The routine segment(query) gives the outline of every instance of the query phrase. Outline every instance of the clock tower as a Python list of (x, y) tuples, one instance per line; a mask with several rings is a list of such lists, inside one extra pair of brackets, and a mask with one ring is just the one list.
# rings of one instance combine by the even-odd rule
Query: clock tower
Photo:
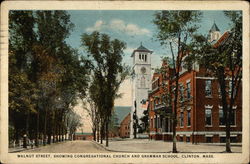
[(132, 87), (132, 102), (131, 115), (130, 138), (134, 138), (134, 115), (136, 115), (138, 119), (138, 124), (140, 124), (140, 119), (143, 115), (143, 111), (146, 110), (146, 105), (142, 104), (148, 99), (148, 92), (151, 88), (151, 55), (153, 51), (151, 51), (146, 48), (141, 44), (136, 50), (134, 50), (131, 56), (133, 59), (133, 66)]

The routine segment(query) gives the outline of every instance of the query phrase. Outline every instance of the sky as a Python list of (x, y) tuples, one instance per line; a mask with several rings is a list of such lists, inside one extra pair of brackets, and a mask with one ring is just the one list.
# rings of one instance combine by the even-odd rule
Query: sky
[[(156, 40), (157, 31), (156, 27), (153, 23), (154, 15), (157, 11), (147, 10), (72, 10), (67, 12), (71, 15), (71, 20), (75, 25), (75, 27), (66, 41), (73, 47), (79, 50), (84, 55), (80, 40), (82, 33), (87, 33), (89, 34), (95, 30), (104, 33), (108, 34), (112, 39), (118, 39), (126, 43), (127, 47), (124, 51), (124, 62), (129, 65), (132, 65), (132, 58), (130, 57), (133, 50), (139, 47), (141, 43), (148, 49), (153, 51), (152, 58), (152, 67), (154, 68), (160, 66), (161, 56), (170, 55), (170, 49), (165, 47), (161, 46), (159, 41)], [(203, 15), (202, 19), (200, 23), (200, 28), (198, 32), (203, 34), (207, 34), (209, 30), (212, 26), (214, 22), (216, 23), (222, 33), (230, 28), (229, 24), (229, 19), (225, 17), (223, 11), (213, 11), (203, 11)]]
[[(156, 27), (153, 23), (154, 15), (156, 11), (146, 10), (100, 10), (72, 10), (67, 12), (71, 15), (71, 22), (75, 24), (75, 26), (69, 37), (66, 41), (69, 44), (74, 48), (78, 49), (81, 54), (84, 55), (84, 52), (80, 41), (82, 33), (87, 33), (89, 34), (94, 31), (99, 31), (99, 32), (108, 34), (112, 39), (118, 39), (125, 42), (127, 47), (124, 51), (124, 56), (123, 61), (128, 65), (132, 66), (132, 58), (130, 57), (133, 51), (134, 50), (139, 47), (141, 43), (147, 48), (153, 52), (151, 56), (151, 68), (161, 67), (161, 56), (169, 56), (170, 52), (169, 48), (164, 47), (160, 45), (160, 42), (156, 40), (157, 31)], [(202, 19), (200, 23), (200, 27), (198, 32), (203, 34), (207, 34), (214, 22), (215, 22), (220, 30), (221, 34), (230, 29), (229, 23), (229, 19), (225, 17), (223, 11), (213, 11), (203, 11), (203, 15)], [(121, 84), (119, 92), (123, 94), (122, 98), (115, 100), (115, 106), (131, 106), (132, 102), (132, 87), (131, 80), (127, 79)], [(90, 119), (82, 109), (81, 104), (79, 104), (76, 108), (77, 111), (81, 111), (80, 114), (83, 118), (83, 126), (78, 131), (91, 132), (91, 123)]]

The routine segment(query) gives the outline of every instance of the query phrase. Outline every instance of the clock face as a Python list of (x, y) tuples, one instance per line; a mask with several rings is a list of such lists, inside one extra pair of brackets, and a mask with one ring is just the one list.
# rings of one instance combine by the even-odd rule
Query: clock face
[(144, 67), (141, 68), (141, 73), (144, 73), (142, 74), (146, 73), (146, 68)]

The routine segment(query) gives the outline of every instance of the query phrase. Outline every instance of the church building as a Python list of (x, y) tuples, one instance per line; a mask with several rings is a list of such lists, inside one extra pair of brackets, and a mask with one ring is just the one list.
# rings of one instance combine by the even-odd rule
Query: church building
[(133, 65), (132, 86), (132, 100), (131, 115), (130, 138), (134, 138), (134, 125), (135, 119), (137, 116), (138, 124), (140, 124), (140, 119), (143, 115), (143, 111), (146, 110), (145, 103), (145, 102), (148, 98), (148, 92), (151, 88), (151, 57), (152, 51), (151, 51), (146, 48), (141, 44), (136, 50), (134, 50), (131, 56), (133, 59)]

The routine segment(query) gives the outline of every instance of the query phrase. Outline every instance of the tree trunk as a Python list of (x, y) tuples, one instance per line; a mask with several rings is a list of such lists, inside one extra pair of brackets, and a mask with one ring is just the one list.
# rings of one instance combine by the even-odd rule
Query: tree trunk
[[(97, 142), (99, 142), (100, 139), (100, 128), (99, 128), (99, 125), (97, 125)], [(98, 123), (99, 124), (99, 123)]]
[(173, 144), (172, 153), (177, 153), (177, 150), (176, 141), (177, 143), (176, 134), (177, 118), (177, 108), (178, 92), (178, 87), (179, 83), (178, 82), (179, 78), (179, 74), (177, 72), (176, 77), (176, 79), (175, 84), (176, 84), (175, 88), (174, 97), (175, 98), (174, 101), (173, 118), (174, 116), (173, 121)]
[[(48, 127), (48, 137), (47, 144), (51, 144), (51, 128), (53, 127), (49, 126)], [(48, 118), (48, 125), (51, 125), (51, 117), (49, 113)]]
[(93, 129), (93, 138), (95, 142), (96, 140), (96, 129)]
[(45, 113), (44, 122), (44, 126), (43, 139), (43, 145), (46, 145), (46, 141), (47, 127), (47, 107), (45, 107)]
[(35, 146), (38, 147), (39, 145), (39, 116), (40, 112), (39, 114), (40, 111), (38, 106), (38, 110), (36, 124), (36, 133)]
[(104, 132), (104, 128), (102, 124), (101, 126), (101, 144), (103, 144)]
[(106, 124), (106, 133), (105, 131), (106, 139), (106, 147), (110, 146), (109, 145), (109, 134), (108, 127), (109, 121), (107, 119)]
[(223, 109), (223, 114), (226, 125), (226, 152), (230, 153), (231, 152), (230, 139), (230, 122), (227, 103), (226, 96), (227, 98), (226, 91), (226, 85), (224, 72), (224, 68), (222, 67), (220, 68), (218, 68), (218, 73), (217, 71), (221, 92), (221, 98), (222, 96), (221, 100)]

